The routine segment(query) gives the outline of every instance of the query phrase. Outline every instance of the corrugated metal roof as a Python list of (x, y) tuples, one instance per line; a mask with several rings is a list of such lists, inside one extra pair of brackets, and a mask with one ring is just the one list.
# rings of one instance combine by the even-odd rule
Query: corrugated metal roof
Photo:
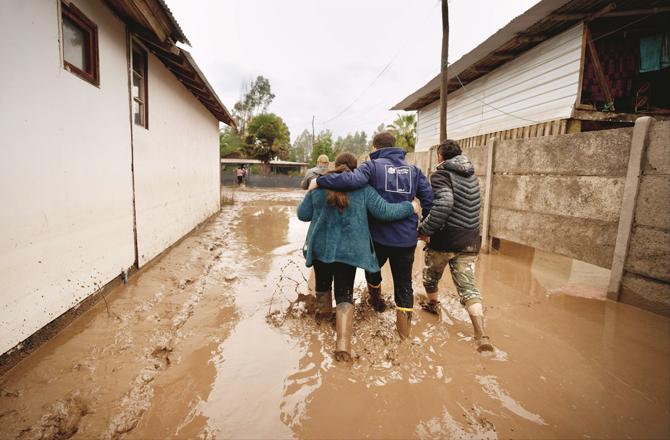
[[(584, 20), (603, 14), (621, 14), (629, 10), (666, 7), (670, 4), (670, 0), (542, 0), (509, 23), (471, 51), (449, 66), (448, 72), (449, 82), (448, 88), (450, 93), (464, 85), (485, 75), (544, 41)], [(439, 74), (429, 82), (394, 106), (391, 110), (416, 110), (439, 99), (440, 85), (440, 76)]]
[(171, 22), (175, 32), (175, 37), (176, 35), (175, 41), (181, 42), (190, 46), (190, 43), (183, 31), (166, 2), (163, 0), (157, 0), (162, 7), (164, 12), (168, 18)]

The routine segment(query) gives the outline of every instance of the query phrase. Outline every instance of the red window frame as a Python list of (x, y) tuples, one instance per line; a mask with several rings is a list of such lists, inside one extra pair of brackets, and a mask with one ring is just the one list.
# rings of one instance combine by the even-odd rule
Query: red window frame
[[(63, 65), (65, 69), (97, 87), (100, 84), (99, 71), (98, 40), (98, 32), (97, 25), (86, 17), (76, 6), (61, 1), (61, 31), (62, 33), (63, 19), (67, 18), (85, 33), (87, 34), (87, 43), (88, 67), (85, 71), (70, 63), (65, 59), (63, 46)], [(60, 43), (64, 45), (64, 40)]]

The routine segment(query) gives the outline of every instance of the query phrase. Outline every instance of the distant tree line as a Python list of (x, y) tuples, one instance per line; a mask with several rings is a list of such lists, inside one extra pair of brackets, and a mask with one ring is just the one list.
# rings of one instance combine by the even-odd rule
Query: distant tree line
[(416, 140), (416, 115), (412, 113), (396, 115), (396, 119), (390, 124), (380, 124), (369, 138), (365, 131), (356, 131), (334, 139), (331, 130), (323, 130), (313, 136), (311, 132), (305, 129), (296, 138), (291, 145), (289, 128), (280, 116), (266, 111), (275, 97), (268, 79), (260, 75), (257, 78), (244, 86), (240, 100), (235, 103), (232, 114), (237, 127), (227, 127), (220, 132), (220, 153), (222, 157), (235, 153), (247, 158), (252, 158), (267, 162), (275, 159), (281, 159), (308, 163), (314, 165), (319, 155), (326, 154), (332, 162), (336, 155), (347, 150), (360, 158), (371, 151), (372, 138), (379, 132), (389, 130), (397, 137), (396, 145), (408, 151), (414, 151)]

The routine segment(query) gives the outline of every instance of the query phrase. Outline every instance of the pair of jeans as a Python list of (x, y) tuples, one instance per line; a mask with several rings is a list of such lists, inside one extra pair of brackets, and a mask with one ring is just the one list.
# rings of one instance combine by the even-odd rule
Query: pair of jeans
[[(408, 247), (393, 247), (379, 244), (375, 242), (374, 247), (379, 266), (382, 268), (388, 259), (390, 262), (394, 288), (394, 299), (397, 307), (409, 309), (413, 309), (412, 270), (416, 246)], [(366, 279), (369, 285), (377, 286), (381, 284), (382, 280), (381, 270), (380, 272), (366, 272)]]
[(356, 267), (339, 262), (325, 263), (315, 259), (313, 265), (315, 273), (315, 288), (316, 292), (329, 292), (334, 282), (334, 294), (337, 305), (343, 302), (353, 303), (353, 290), (355, 278)]

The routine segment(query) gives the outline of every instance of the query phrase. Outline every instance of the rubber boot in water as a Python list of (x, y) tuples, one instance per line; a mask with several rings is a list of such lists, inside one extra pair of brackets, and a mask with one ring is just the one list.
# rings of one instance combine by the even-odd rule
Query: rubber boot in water
[(327, 291), (323, 292), (315, 292), (316, 296), (316, 315), (315, 317), (317, 321), (323, 320), (327, 320), (331, 319), (333, 313), (332, 308), (332, 291)]
[(381, 295), (381, 285), (375, 286), (368, 284), (368, 302), (374, 309), (376, 311), (380, 313), (384, 312), (386, 309), (386, 304), (384, 300)]
[(402, 339), (409, 338), (410, 334), (411, 325), (412, 313), (411, 311), (400, 310), (396, 309), (396, 327), (399, 334)]
[(473, 325), (474, 331), (474, 337), (478, 352), (492, 352), (494, 349), (490, 341), (490, 337), (485, 332), (483, 309), (482, 303), (474, 303), (466, 307)]
[(336, 343), (335, 358), (337, 361), (350, 362), (352, 361), (351, 346), (351, 341), (353, 329), (353, 320), (354, 308), (353, 304), (346, 302), (342, 302), (336, 306), (336, 330), (337, 338)]

